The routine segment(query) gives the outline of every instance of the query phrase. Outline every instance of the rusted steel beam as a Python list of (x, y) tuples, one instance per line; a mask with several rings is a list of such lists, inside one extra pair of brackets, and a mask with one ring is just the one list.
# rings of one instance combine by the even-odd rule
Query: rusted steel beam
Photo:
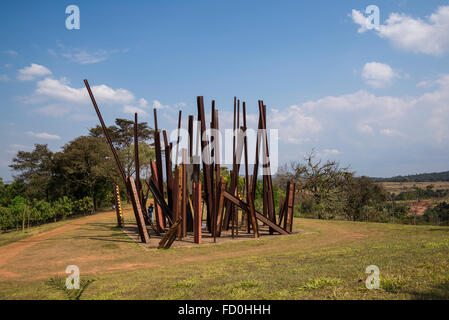
[(182, 224), (182, 237), (186, 237), (187, 233), (187, 205), (188, 201), (187, 184), (187, 169), (186, 165), (187, 157), (187, 151), (186, 149), (182, 149), (182, 181), (181, 207), (182, 219), (183, 219)]
[[(191, 159), (193, 155), (193, 127), (194, 117), (193, 115), (189, 115), (188, 118), (188, 132), (189, 136), (188, 151), (189, 158)], [(189, 161), (190, 164), (193, 161)]]
[[(230, 170), (230, 190), (228, 190), (232, 193), (231, 189), (234, 183), (233, 181), (234, 177), (233, 173), (231, 173), (235, 170), (236, 160), (235, 156), (236, 140), (235, 136), (236, 124), (236, 97), (234, 97), (233, 123), (233, 143), (232, 150), (233, 154), (232, 163), (232, 170)], [(234, 221), (233, 206), (235, 206), (231, 203), (227, 204), (225, 212), (224, 220), (223, 222), (225, 230), (228, 230), (229, 226), (229, 221), (231, 218), (233, 227), (234, 228)], [(234, 229), (232, 231), (232, 238), (234, 235)]]
[[(266, 108), (263, 104), (259, 106), (259, 110), (261, 117), (262, 128), (264, 131), (262, 137), (263, 147), (264, 145), (263, 155), (265, 172), (264, 172), (266, 188), (267, 205), (268, 217), (272, 222), (276, 223), (274, 207), (274, 198), (271, 175), (271, 169), (270, 165), (268, 145), (266, 129)], [(270, 227), (270, 235), (273, 231)]]
[[(257, 179), (258, 175), (259, 157), (259, 151), (260, 139), (262, 124), (260, 111), (259, 112), (258, 129), (257, 131), (256, 146), (255, 163), (253, 167), (252, 186), (252, 191), (253, 197), (255, 200), (256, 195)], [(262, 104), (263, 106), (263, 101), (259, 100), (258, 102), (259, 106), (259, 111)]]
[[(236, 119), (237, 117), (236, 128), (238, 130), (234, 130), (237, 136), (236, 138), (237, 147), (235, 151), (234, 149), (233, 162), (235, 157), (235, 165), (232, 171), (230, 188), (229, 189), (229, 193), (236, 195), (238, 194), (238, 187), (239, 175), (241, 160), (243, 152), (243, 137), (241, 134), (240, 121), (239, 117), (240, 111), (240, 102), (241, 101), (237, 100), (237, 112)], [(226, 208), (224, 225), (225, 230), (229, 230), (229, 217), (232, 215), (237, 215), (238, 218), (238, 210), (237, 212), (235, 206), (229, 203), (226, 203)], [(237, 226), (238, 224), (238, 219), (237, 220)]]
[(136, 112), (134, 115), (134, 128), (133, 132), (134, 140), (134, 157), (135, 171), (136, 179), (135, 179), (137, 191), (138, 191), (139, 199), (143, 207), (145, 208), (146, 204), (143, 198), (143, 193), (140, 178), (140, 169), (139, 152), (138, 145), (139, 147), (138, 138), (138, 115)]
[(98, 117), (102, 127), (104, 133), (108, 143), (110, 147), (116, 162), (118, 169), (119, 169), (121, 178), (125, 186), (127, 186), (127, 181), (125, 172), (114, 147), (106, 126), (104, 122), (101, 114), (87, 79), (86, 80), (85, 78), (84, 83), (87, 89), (93, 105)]
[(201, 182), (194, 182), (193, 187), (193, 199), (194, 199), (193, 203), (194, 209), (194, 226), (193, 230), (194, 236), (194, 242), (198, 244), (201, 244), (202, 240), (202, 222), (201, 215), (202, 211), (201, 204)]
[(286, 202), (285, 203), (285, 198), (281, 196), (279, 202), (278, 222), (277, 224), (280, 225), (282, 225), (282, 221), (284, 216), (284, 210)]
[[(211, 192), (212, 203), (211, 214), (211, 225), (212, 227), (211, 232), (212, 236), (216, 236), (216, 230), (215, 225), (216, 227), (217, 207), (217, 190), (215, 172), (215, 168), (216, 160), (215, 156), (216, 152), (216, 139), (215, 135), (211, 131), (210, 142), (210, 158), (211, 160), (209, 168), (210, 172), (209, 175), (211, 182), (213, 192)], [(214, 115), (215, 113), (215, 102), (213, 99), (211, 102), (211, 114), (210, 129), (215, 129)]]
[(161, 207), (162, 211), (163, 214), (170, 224), (174, 223), (172, 222), (174, 221), (170, 218), (174, 215), (173, 214), (171, 210), (168, 206), (163, 196), (159, 191), (157, 187), (157, 185), (152, 176), (149, 180), (148, 186), (154, 198), (157, 202), (157, 204)]
[(291, 233), (292, 232), (294, 207), (295, 184), (293, 183), (288, 182), (287, 187), (288, 193), (288, 197), (286, 202), (287, 204), (285, 224), (285, 227), (284, 227), (287, 231)]
[(158, 110), (154, 109), (154, 120), (155, 124), (154, 135), (154, 142), (155, 150), (156, 162), (157, 176), (158, 180), (157, 181), (159, 190), (162, 195), (164, 195), (164, 191), (163, 176), (161, 146), (160, 133), (158, 129), (157, 122), (157, 111)]
[[(213, 203), (212, 196), (213, 191), (212, 186), (212, 181), (210, 175), (210, 165), (207, 163), (210, 163), (210, 156), (209, 147), (205, 132), (206, 130), (206, 122), (204, 110), (204, 101), (202, 96), (197, 96), (198, 118), (201, 123), (201, 138), (202, 160), (204, 180), (205, 184), (204, 185), (205, 190), (206, 206), (207, 222), (208, 230), (211, 231), (211, 212)], [(208, 159), (206, 164), (205, 158), (209, 158)]]
[(179, 167), (175, 167), (175, 171), (173, 179), (172, 188), (173, 186), (173, 220), (176, 221), (180, 215), (180, 205), (179, 201), (180, 193), (180, 185), (179, 181), (180, 173), (180, 169)]
[(171, 148), (169, 142), (168, 144), (167, 134), (165, 130), (163, 130), (164, 149), (165, 155), (166, 177), (167, 181), (166, 184), (167, 190), (168, 206), (169, 206), (172, 211), (173, 209), (173, 185), (172, 187), (173, 181), (172, 167), (171, 154)]
[(226, 189), (226, 183), (222, 177), (220, 178), (219, 197), (218, 195), (219, 200), (217, 209), (216, 230), (216, 234), (214, 234), (214, 243), (215, 241), (216, 236), (220, 237), (221, 235), (222, 223), (224, 207), (224, 192)]
[(142, 242), (144, 243), (148, 243), (150, 239), (150, 236), (146, 227), (144, 218), (137, 191), (136, 186), (134, 180), (132, 176), (131, 176), (129, 177), (128, 178), (128, 183), (130, 190), (131, 198), (134, 211), (136, 214), (136, 220), (138, 228), (138, 231)]
[[(270, 220), (257, 211), (255, 211), (255, 214), (256, 218), (270, 227), (281, 234), (286, 235), (290, 233), (285, 230), (285, 229), (275, 224)], [(232, 195), (228, 192), (224, 190), (223, 194), (226, 199), (232, 202), (237, 206), (238, 206), (243, 210), (247, 212), (250, 210), (248, 204), (245, 203), (236, 197)]]
[(182, 218), (178, 217), (177, 219), (172, 225), (166, 233), (159, 243), (158, 248), (159, 249), (169, 249), (176, 238), (177, 230), (179, 229), (182, 222)]
[[(159, 232), (163, 232), (165, 228), (165, 222), (164, 215), (161, 209), (161, 207), (157, 202), (154, 209), (155, 210), (156, 224), (157, 228)], [(151, 161), (151, 173), (152, 175), (151, 179), (153, 179), (160, 194), (162, 194), (162, 193), (159, 188), (159, 180), (156, 163), (155, 161)]]
[(179, 110), (178, 120), (177, 135), (176, 147), (175, 162), (175, 168), (178, 164), (178, 157), (179, 147), (180, 133), (182, 117), (182, 112), (183, 111)]
[[(246, 104), (244, 101), (242, 105), (243, 119), (243, 126), (242, 130), (244, 135), (243, 139), (244, 145), (245, 167), (245, 186), (246, 190), (245, 191), (247, 198), (247, 202), (249, 205), (249, 219), (250, 217), (255, 238), (259, 237), (259, 233), (257, 221), (255, 215), (255, 211), (254, 200), (251, 193), (250, 194), (249, 185), (248, 162), (248, 154), (247, 139), (246, 132), (247, 128), (246, 117)], [(250, 225), (248, 220), (248, 226)], [(249, 231), (249, 227), (248, 227), (248, 231)]]

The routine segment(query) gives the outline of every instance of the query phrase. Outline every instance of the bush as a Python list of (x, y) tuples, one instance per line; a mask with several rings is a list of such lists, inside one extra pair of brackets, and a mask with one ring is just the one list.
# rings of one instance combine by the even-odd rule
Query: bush
[(10, 209), (5, 207), (0, 207), (0, 228), (1, 230), (5, 230), (9, 229), (14, 228), (15, 224), (15, 221)]
[(72, 215), (73, 211), (73, 203), (68, 197), (64, 196), (64, 197), (57, 200), (53, 205), (56, 215), (56, 217), (64, 219), (69, 216)]
[(449, 220), (449, 203), (448, 203), (444, 201), (438, 204), (432, 208), (429, 208), (425, 211), (424, 216), (427, 222), (440, 225), (441, 224), (448, 224)]
[(83, 213), (84, 215), (92, 211), (93, 207), (92, 202), (92, 198), (87, 196), (83, 198), (75, 201), (74, 204), (74, 208), (77, 213)]

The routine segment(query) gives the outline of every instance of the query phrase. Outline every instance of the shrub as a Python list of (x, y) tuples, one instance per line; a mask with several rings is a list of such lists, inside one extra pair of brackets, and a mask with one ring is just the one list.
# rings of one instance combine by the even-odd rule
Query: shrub
[(60, 218), (64, 219), (68, 216), (72, 215), (73, 211), (73, 203), (68, 197), (64, 196), (64, 197), (59, 199), (53, 204), (55, 212), (57, 217), (62, 217)]

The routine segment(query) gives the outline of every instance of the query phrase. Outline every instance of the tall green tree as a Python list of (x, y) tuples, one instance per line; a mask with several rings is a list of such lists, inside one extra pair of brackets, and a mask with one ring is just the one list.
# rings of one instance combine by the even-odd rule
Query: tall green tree
[(110, 151), (103, 139), (90, 136), (82, 136), (73, 140), (64, 146), (62, 152), (56, 155), (63, 164), (62, 168), (64, 173), (65, 178), (70, 186), (72, 194), (78, 199), (87, 195), (92, 197), (94, 211), (97, 207), (97, 195), (105, 188), (112, 190), (112, 184), (108, 174), (112, 166), (112, 160), (110, 156)]
[(14, 178), (27, 184), (26, 192), (26, 196), (30, 198), (34, 197), (39, 198), (44, 198), (49, 200), (50, 194), (51, 181), (53, 176), (53, 161), (54, 155), (52, 151), (48, 149), (47, 144), (35, 144), (34, 150), (30, 152), (22, 151), (18, 151), (17, 155), (12, 160), (11, 168), (18, 173)]

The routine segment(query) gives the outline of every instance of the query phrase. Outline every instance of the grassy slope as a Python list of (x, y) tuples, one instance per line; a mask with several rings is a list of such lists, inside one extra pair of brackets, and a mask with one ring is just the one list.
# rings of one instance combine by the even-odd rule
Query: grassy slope
[[(97, 279), (84, 292), (82, 299), (304, 299), (449, 299), (449, 227), (412, 226), (303, 219), (296, 219), (295, 227), (314, 231), (314, 234), (286, 236), (274, 239), (228, 243), (222, 245), (172, 249), (165, 251), (146, 251), (130, 241), (121, 231), (115, 228), (112, 215), (107, 219), (84, 226), (30, 247), (0, 269), (17, 273), (15, 278), (0, 279), (0, 299), (11, 299), (34, 298), (38, 299), (65, 298), (64, 292), (49, 287), (46, 283), (50, 276), (58, 274), (64, 277), (65, 266), (72, 263), (80, 266), (82, 279)], [(364, 282), (366, 278), (365, 269), (371, 263), (380, 267), (382, 290), (366, 290)], [(129, 211), (126, 218), (131, 222), (131, 215)]]

